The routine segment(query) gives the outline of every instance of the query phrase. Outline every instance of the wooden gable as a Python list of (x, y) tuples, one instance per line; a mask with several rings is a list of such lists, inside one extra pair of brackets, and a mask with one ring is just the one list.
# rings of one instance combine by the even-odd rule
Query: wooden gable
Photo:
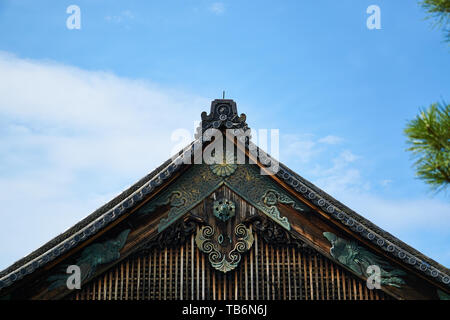
[[(308, 300), (325, 299), (348, 300), (376, 300), (393, 299), (390, 295), (378, 290), (369, 290), (364, 281), (309, 246), (300, 239), (296, 239), (269, 220), (253, 206), (225, 186), (222, 186), (206, 198), (173, 226), (168, 236), (155, 239), (84, 285), (82, 289), (71, 293), (64, 298), (74, 300), (221, 300), (297, 299)], [(207, 223), (198, 223), (199, 219), (211, 220), (210, 210), (213, 210), (215, 199), (229, 199), (236, 204), (236, 221), (243, 222), (251, 218), (250, 229), (254, 234), (254, 240), (250, 250), (242, 255), (235, 269), (228, 272), (220, 272), (211, 266), (208, 255), (202, 252), (196, 244), (195, 238), (201, 227)]]
[[(107, 205), (99, 215), (77, 228), (54, 246), (59, 251), (34, 256), (17, 268), (11, 268), (3, 272), (1, 297), (11, 299), (64, 299), (87, 300), (181, 299), (301, 299), (305, 300), (326, 299), (348, 300), (377, 299), (433, 299), (446, 298), (449, 291), (446, 269), (400, 242), (336, 201), (282, 165), (277, 175), (263, 175), (260, 170), (266, 170), (259, 157), (253, 159), (247, 143), (244, 147), (247, 164), (193, 164), (167, 163), (139, 183), (112, 205)], [(202, 114), (202, 131), (211, 126), (222, 128), (217, 122), (218, 104), (230, 104), (230, 100), (215, 100), (210, 115)], [(66, 285), (68, 275), (66, 271), (71, 264), (81, 268), (81, 290), (69, 290)], [(370, 266), (377, 266), (380, 272), (381, 289), (369, 289), (366, 281), (371, 273)], [(246, 129), (245, 116), (237, 117), (236, 107), (231, 103), (230, 114), (231, 124)], [(237, 148), (243, 147), (233, 140)], [(248, 164), (250, 158), (256, 164)]]

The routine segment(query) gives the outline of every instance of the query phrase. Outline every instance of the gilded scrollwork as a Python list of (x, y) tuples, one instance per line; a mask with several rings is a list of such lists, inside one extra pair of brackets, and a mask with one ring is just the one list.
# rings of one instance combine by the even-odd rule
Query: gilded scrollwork
[(235, 172), (228, 176), (224, 176), (216, 175), (207, 164), (193, 166), (189, 169), (155, 199), (141, 208), (138, 212), (140, 214), (145, 214), (153, 212), (158, 208), (164, 206), (169, 206), (168, 215), (162, 218), (158, 226), (158, 231), (162, 231), (190, 210), (218, 188), (224, 184), (281, 226), (287, 230), (290, 230), (290, 224), (287, 218), (282, 216), (279, 210), (280, 205), (288, 205), (298, 211), (302, 211), (309, 210), (307, 206), (293, 198), (280, 188), (276, 184), (271, 178), (260, 174), (258, 166), (249, 164), (237, 165)]
[(170, 206), (167, 216), (161, 220), (158, 226), (158, 231), (161, 232), (182, 216), (215, 190), (220, 185), (222, 181), (221, 177), (216, 176), (206, 165), (195, 165), (187, 171), (172, 185), (167, 188), (162, 194), (148, 204), (143, 206), (138, 212), (138, 214), (147, 214), (153, 212), (158, 208), (166, 205)]
[(241, 260), (242, 254), (248, 251), (252, 247), (254, 240), (252, 232), (243, 224), (237, 224), (234, 230), (234, 236), (236, 237), (236, 241), (231, 251), (227, 252), (223, 252), (219, 246), (216, 236), (216, 231), (214, 227), (209, 225), (202, 227), (197, 233), (195, 239), (196, 244), (200, 251), (201, 251), (208, 255), (208, 259), (212, 267), (219, 271), (226, 273), (236, 268)]
[(276, 220), (283, 226), (287, 229), (290, 227), (288, 219), (286, 217), (282, 217), (280, 212), (277, 206), (279, 203), (284, 204), (290, 205), (298, 211), (303, 211), (303, 208), (299, 205), (292, 199), (284, 194), (280, 193), (273, 189), (269, 189), (262, 197), (262, 201), (270, 215), (270, 216)]
[(275, 222), (290, 231), (290, 224), (287, 218), (282, 216), (278, 208), (279, 204), (287, 204), (298, 211), (303, 211), (308, 210), (307, 206), (292, 198), (283, 190), (278, 187), (272, 179), (264, 175), (260, 175), (258, 167), (253, 165), (240, 165), (234, 174), (226, 179), (227, 185), (233, 190), (258, 209), (264, 213)]

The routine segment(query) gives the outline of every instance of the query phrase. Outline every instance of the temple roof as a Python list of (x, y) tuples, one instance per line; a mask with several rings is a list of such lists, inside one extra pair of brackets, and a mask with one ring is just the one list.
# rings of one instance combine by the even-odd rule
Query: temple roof
[[(26, 276), (43, 267), (52, 261), (82, 244), (116, 220), (132, 210), (150, 196), (165, 186), (173, 175), (189, 165), (183, 163), (183, 158), (193, 150), (194, 146), (201, 138), (201, 133), (210, 128), (225, 129), (239, 129), (248, 130), (245, 114), (238, 115), (236, 105), (233, 100), (220, 99), (212, 101), (210, 113), (202, 112), (202, 122), (197, 131), (196, 140), (177, 154), (137, 182), (112, 200), (96, 210), (78, 223), (31, 253), (0, 272), (0, 289), (7, 287)], [(276, 177), (288, 186), (296, 193), (327, 214), (329, 218), (339, 223), (341, 227), (361, 236), (380, 248), (400, 263), (413, 267), (419, 272), (425, 275), (431, 281), (450, 288), (450, 270), (416, 250), (381, 228), (372, 223), (284, 165), (280, 163)], [(260, 152), (257, 159), (264, 163), (273, 158), (264, 152)], [(257, 148), (250, 141), (246, 148)]]

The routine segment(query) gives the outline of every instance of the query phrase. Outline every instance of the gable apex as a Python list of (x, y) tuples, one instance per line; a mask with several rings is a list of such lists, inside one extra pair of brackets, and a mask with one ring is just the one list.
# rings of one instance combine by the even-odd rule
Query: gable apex
[(244, 114), (238, 115), (236, 102), (230, 99), (216, 99), (211, 102), (211, 107), (209, 115), (204, 111), (201, 115), (201, 124), (197, 130), (195, 138), (199, 138), (204, 131), (211, 128), (216, 129), (241, 129), (245, 131), (249, 129), (246, 120), (246, 115)]

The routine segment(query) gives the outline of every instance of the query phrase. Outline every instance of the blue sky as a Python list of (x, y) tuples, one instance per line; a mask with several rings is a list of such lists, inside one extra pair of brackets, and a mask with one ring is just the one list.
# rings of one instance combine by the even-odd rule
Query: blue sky
[[(239, 1), (181, 0), (153, 1), (42, 1), (2, 1), (0, 5), (0, 188), (1, 214), (4, 230), (0, 236), (0, 269), (4, 268), (68, 228), (142, 177), (170, 156), (172, 132), (178, 128), (191, 129), (212, 99), (221, 97), (222, 90), (238, 103), (238, 111), (246, 113), (250, 128), (280, 128), (281, 161), (375, 223), (442, 264), (450, 267), (450, 207), (448, 194), (433, 194), (414, 175), (402, 132), (406, 122), (417, 114), (418, 109), (438, 100), (449, 99), (449, 49), (440, 30), (432, 29), (417, 1)], [(81, 30), (66, 29), (66, 8), (73, 3), (81, 8)], [(368, 30), (366, 8), (374, 3), (381, 8), (381, 30)]]

